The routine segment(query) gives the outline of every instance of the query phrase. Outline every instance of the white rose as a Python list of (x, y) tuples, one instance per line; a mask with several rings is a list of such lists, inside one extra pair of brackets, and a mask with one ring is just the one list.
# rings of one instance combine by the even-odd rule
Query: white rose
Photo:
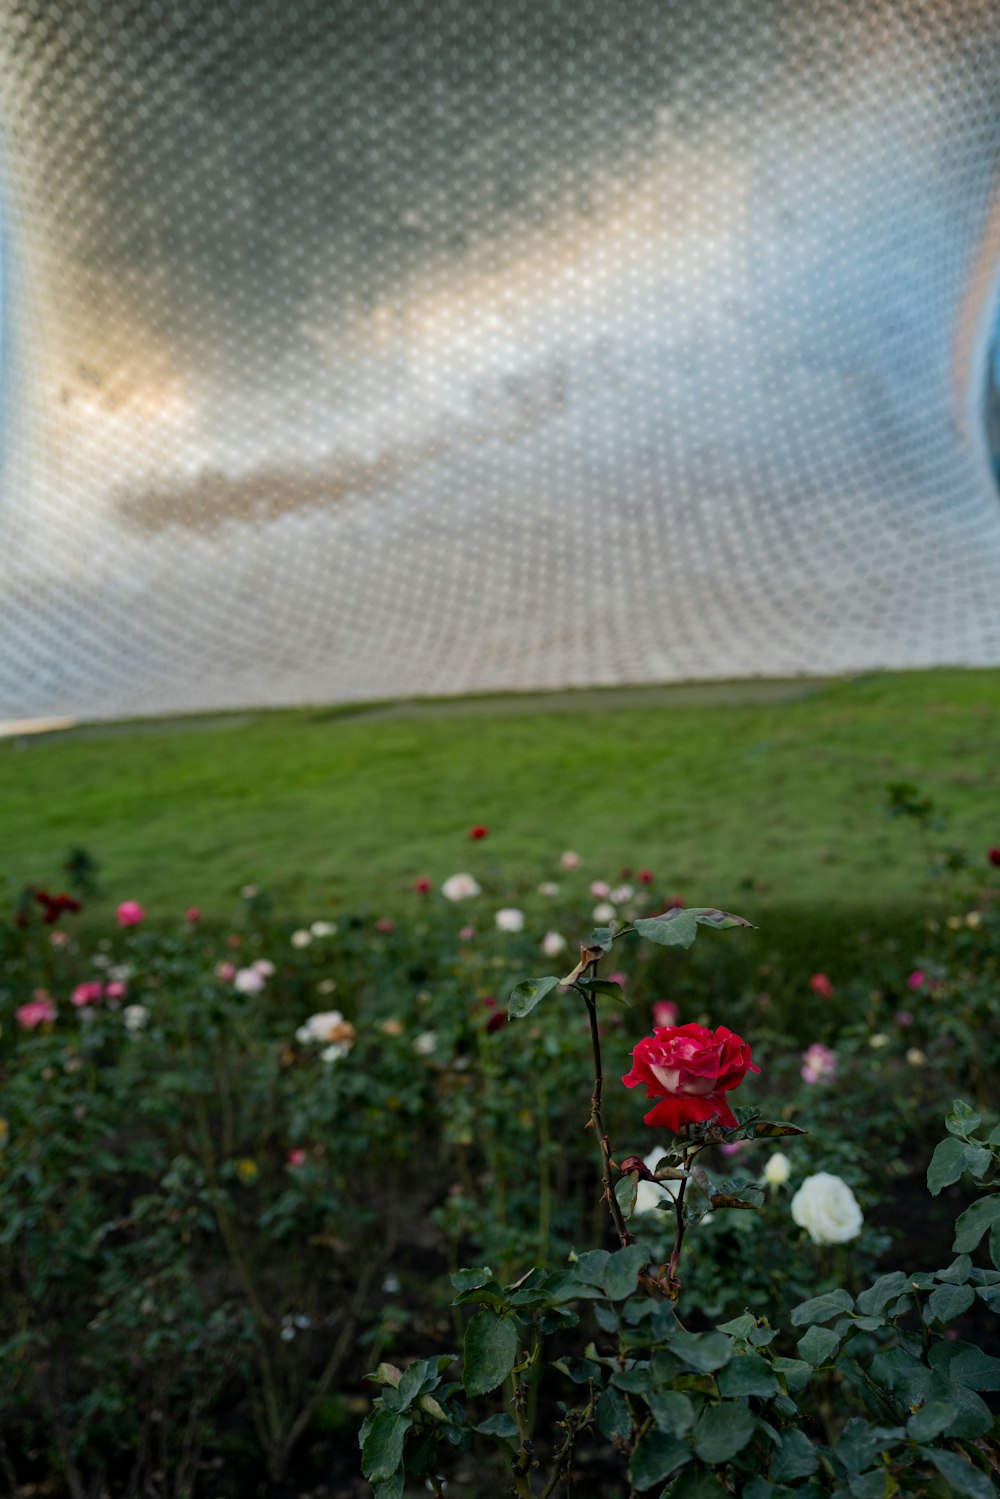
[(609, 903), (602, 902), (593, 908), (592, 916), (593, 920), (599, 924), (606, 924), (612, 921), (616, 915), (615, 907)]
[(299, 949), (303, 949), (311, 944), (312, 936), (308, 930), (300, 929), (293, 933), (290, 940), (293, 947)]
[(549, 898), (555, 898), (559, 893), (559, 886), (556, 882), (546, 881), (538, 885), (538, 893)]
[(256, 972), (265, 978), (269, 978), (275, 974), (275, 965), (269, 959), (257, 959), (250, 965)]
[(129, 1032), (136, 1033), (145, 1027), (149, 1018), (149, 1011), (144, 1005), (136, 1003), (126, 1006), (122, 1013), (125, 1026)]
[(418, 1055), (425, 1056), (431, 1055), (437, 1047), (437, 1034), (432, 1031), (424, 1031), (413, 1040), (413, 1049)]
[(822, 1172), (806, 1178), (792, 1199), (791, 1214), (796, 1224), (806, 1229), (814, 1243), (821, 1245), (844, 1243), (858, 1236), (862, 1228), (863, 1216), (851, 1189), (843, 1179), (830, 1173)]
[(248, 994), (256, 994), (262, 992), (265, 986), (265, 976), (254, 967), (239, 970), (234, 977), (233, 984), (237, 992)]
[(495, 912), (495, 924), (499, 930), (512, 933), (516, 933), (523, 930), (525, 922), (524, 913), (516, 908), (504, 908)]
[(590, 892), (596, 899), (607, 899), (611, 894), (611, 888), (607, 881), (600, 880), (594, 880), (590, 887)]
[(635, 893), (634, 887), (628, 884), (623, 884), (611, 890), (609, 898), (616, 905), (624, 903), (632, 899)]
[(312, 923), (310, 929), (312, 936), (319, 938), (323, 938), (331, 936), (335, 934), (337, 930), (336, 923), (329, 921), (317, 920)]
[(442, 894), (449, 900), (454, 902), (478, 896), (481, 892), (481, 888), (475, 879), (467, 873), (458, 873), (448, 878), (442, 886)]
[(569, 870), (573, 870), (579, 867), (581, 860), (579, 854), (571, 850), (567, 850), (561, 856), (560, 863), (563, 868)]
[(791, 1173), (791, 1165), (787, 1157), (782, 1152), (775, 1152), (768, 1157), (764, 1167), (763, 1176), (768, 1185), (775, 1187), (783, 1185), (789, 1180)]
[(567, 940), (560, 932), (550, 931), (544, 936), (541, 945), (545, 957), (556, 957), (567, 949)]
[(327, 1043), (326, 1049), (322, 1054), (322, 1061), (332, 1061), (348, 1053), (356, 1038), (355, 1027), (346, 1020), (339, 1010), (320, 1012), (309, 1017), (305, 1023), (296, 1030), (296, 1039), (303, 1044)]

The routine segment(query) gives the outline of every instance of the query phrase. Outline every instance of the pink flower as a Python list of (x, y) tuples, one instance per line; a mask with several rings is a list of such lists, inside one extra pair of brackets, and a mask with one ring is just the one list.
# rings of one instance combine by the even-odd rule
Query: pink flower
[(898, 1025), (902, 1028), (907, 1029), (913, 1026), (914, 1019), (912, 1012), (901, 1010), (896, 1013), (895, 1019)]
[(675, 1002), (667, 1001), (654, 1002), (652, 1009), (653, 1022), (655, 1027), (667, 1027), (676, 1025), (679, 1014), (679, 1007)]
[(476, 934), (476, 930), (474, 926), (466, 925), (460, 929), (459, 934), (460, 940), (467, 942), (473, 940)]
[(835, 1053), (829, 1048), (820, 1043), (814, 1043), (802, 1054), (803, 1065), (799, 1072), (806, 1083), (813, 1084), (831, 1082), (837, 1077), (837, 1061)]
[(581, 860), (579, 854), (571, 850), (567, 850), (560, 856), (560, 863), (562, 868), (568, 870), (573, 870), (579, 867)]
[(185, 920), (192, 925), (196, 924), (200, 920), (201, 914), (199, 908), (192, 906), (185, 911)]
[(15, 1013), (18, 1023), (22, 1028), (30, 1030), (42, 1024), (54, 1021), (57, 1014), (56, 1006), (50, 997), (37, 998), (18, 1008)]
[(421, 877), (415, 881), (413, 889), (420, 894), (425, 894), (429, 893), (432, 887), (429, 879), (425, 877)]
[(394, 922), (388, 918), (381, 918), (375, 923), (376, 930), (383, 934), (391, 934), (395, 929)]
[(637, 879), (640, 884), (648, 885), (653, 883), (654, 877), (652, 871), (645, 869), (640, 869), (637, 875)]
[(713, 1031), (691, 1022), (681, 1027), (657, 1027), (653, 1036), (642, 1039), (633, 1050), (633, 1068), (621, 1079), (626, 1087), (646, 1086), (646, 1098), (658, 1098), (657, 1104), (643, 1117), (646, 1124), (680, 1131), (687, 1123), (719, 1119), (725, 1127), (735, 1127), (737, 1123), (726, 1094), (740, 1085), (748, 1072), (759, 1073), (760, 1069), (752, 1061), (751, 1047), (727, 1028), (720, 1026)]
[(590, 889), (591, 895), (600, 900), (606, 900), (611, 892), (611, 888), (607, 881), (600, 880), (596, 880), (591, 883)]
[(107, 984), (104, 991), (105, 997), (110, 1001), (119, 1001), (124, 998), (127, 992), (127, 987), (126, 983), (119, 981), (112, 981)]
[(824, 973), (816, 973), (809, 980), (809, 986), (816, 995), (825, 999), (831, 998), (835, 992), (833, 983)]
[(722, 1144), (719, 1147), (721, 1154), (728, 1157), (738, 1154), (742, 1149), (745, 1142), (741, 1141), (736, 1141)]
[(134, 901), (126, 901), (119, 904), (117, 908), (117, 919), (120, 926), (127, 927), (138, 925), (144, 921), (146, 914), (141, 905)]
[(287, 1164), (290, 1170), (299, 1168), (305, 1164), (307, 1160), (307, 1151), (301, 1147), (297, 1147), (290, 1150), (287, 1157)]
[(916, 991), (923, 987), (926, 981), (926, 975), (924, 971), (920, 970), (915, 970), (907, 977), (907, 987), (911, 990)]
[(221, 962), (216, 966), (215, 975), (222, 983), (229, 983), (234, 980), (236, 973), (234, 965), (228, 962)]
[(79, 1007), (93, 1004), (99, 1002), (104, 994), (104, 985), (99, 981), (87, 981), (76, 986), (71, 993), (71, 1002), (74, 1007)]

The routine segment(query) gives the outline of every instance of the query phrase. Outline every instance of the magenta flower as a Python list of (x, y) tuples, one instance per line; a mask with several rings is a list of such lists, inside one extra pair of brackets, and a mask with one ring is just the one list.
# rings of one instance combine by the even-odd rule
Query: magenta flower
[(820, 973), (816, 973), (809, 980), (809, 986), (816, 995), (825, 999), (831, 998), (834, 993), (834, 985), (827, 975)]
[(117, 919), (120, 926), (129, 927), (141, 924), (145, 919), (146, 913), (140, 904), (134, 901), (124, 901), (117, 907)]
[(33, 1000), (19, 1007), (15, 1013), (18, 1024), (24, 1029), (30, 1030), (38, 1026), (55, 1020), (57, 1013), (56, 1006), (50, 997), (45, 996)]
[(287, 1162), (289, 1169), (295, 1169), (299, 1168), (305, 1164), (307, 1159), (307, 1153), (305, 1149), (301, 1147), (292, 1148), (288, 1153)]
[(199, 908), (192, 906), (187, 909), (185, 913), (185, 919), (189, 924), (194, 925), (200, 920), (201, 914)]
[(655, 1027), (661, 1027), (676, 1026), (679, 1015), (679, 1008), (677, 1004), (671, 1001), (658, 1001), (653, 1004), (652, 1009), (653, 1022)]
[(127, 992), (127, 987), (126, 983), (119, 981), (112, 981), (107, 984), (104, 991), (105, 998), (110, 1001), (117, 1002), (124, 998)]
[(236, 971), (234, 965), (228, 962), (221, 962), (216, 966), (215, 975), (222, 983), (230, 983), (235, 979)]
[(74, 1007), (80, 1007), (94, 1004), (100, 1001), (104, 994), (104, 985), (99, 981), (87, 981), (76, 986), (71, 993), (71, 1002)]
[(926, 973), (922, 970), (915, 970), (907, 977), (907, 987), (911, 990), (915, 991), (921, 989), (924, 985), (926, 981)]
[(914, 1020), (914, 1015), (910, 1011), (901, 1010), (896, 1013), (895, 1019), (898, 1025), (902, 1028), (907, 1029), (913, 1026)]

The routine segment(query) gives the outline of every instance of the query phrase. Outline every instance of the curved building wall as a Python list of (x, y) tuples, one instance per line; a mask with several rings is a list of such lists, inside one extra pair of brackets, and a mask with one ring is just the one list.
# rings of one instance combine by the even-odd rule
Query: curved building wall
[(496, 0), (0, 0), (0, 227), (4, 252), (0, 492), (0, 717), (113, 714), (493, 689), (1000, 662), (1000, 508), (981, 411), (1000, 246), (1000, 8), (986, 0), (714, 0)]

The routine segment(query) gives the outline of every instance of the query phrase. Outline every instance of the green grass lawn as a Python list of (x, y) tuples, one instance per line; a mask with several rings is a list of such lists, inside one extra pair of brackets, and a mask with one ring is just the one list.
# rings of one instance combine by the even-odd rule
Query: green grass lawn
[[(1000, 837), (1000, 671), (949, 670), (817, 683), (745, 683), (278, 712), (87, 727), (0, 743), (1, 870), (10, 883), (64, 884), (61, 868), (71, 845), (83, 845), (99, 860), (104, 909), (125, 898), (140, 899), (153, 917), (171, 920), (190, 903), (221, 917), (248, 881), (266, 887), (289, 914), (315, 915), (342, 903), (393, 904), (421, 874), (436, 881), (467, 866), (537, 880), (567, 846), (581, 851), (589, 873), (614, 878), (622, 865), (655, 869), (659, 885), (699, 904), (738, 905), (756, 918), (769, 910), (851, 911), (921, 907), (932, 890), (916, 830), (884, 816), (886, 782), (905, 779), (918, 783), (948, 818), (947, 838), (978, 856)], [(489, 843), (470, 846), (466, 830), (478, 821), (493, 829)]]

